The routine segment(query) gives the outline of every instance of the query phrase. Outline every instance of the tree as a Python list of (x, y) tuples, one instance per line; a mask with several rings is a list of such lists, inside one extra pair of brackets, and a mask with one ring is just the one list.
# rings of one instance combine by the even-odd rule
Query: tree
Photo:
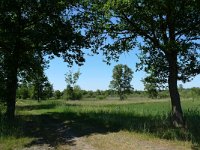
[(179, 84), (178, 87), (178, 88), (180, 91), (184, 90), (183, 84)]
[(156, 75), (154, 71), (148, 70), (146, 71), (148, 76), (143, 79), (142, 81), (144, 84), (145, 90), (147, 90), (147, 92), (150, 98), (157, 98), (158, 96), (158, 91), (160, 91), (166, 89), (167, 85), (166, 87), (166, 84), (162, 84), (165, 83), (166, 79), (164, 77), (164, 79), (158, 75)]
[(6, 102), (4, 101), (5, 99), (5, 89), (6, 91), (5, 86), (5, 71), (2, 61), (3, 63), (3, 58), (4, 58), (2, 54), (1, 53), (0, 51), (0, 103), (1, 101)]
[(112, 74), (113, 79), (110, 83), (110, 88), (115, 90), (117, 91), (119, 96), (120, 96), (120, 100), (124, 100), (125, 99), (125, 95), (126, 93), (130, 93), (131, 89), (132, 89), (131, 82), (131, 81), (133, 77), (133, 71), (126, 65), (118, 64), (120, 65), (116, 65), (113, 70), (113, 76)]
[[(102, 1), (100, 0), (94, 1), (89, 0), (82, 2), (86, 4), (84, 8), (85, 14), (85, 20), (90, 17), (90, 22), (86, 22), (85, 25), (88, 26), (87, 35), (91, 37), (91, 41), (93, 45), (93, 51), (97, 53), (99, 49), (104, 52), (108, 62), (112, 59), (118, 59), (121, 53), (131, 50), (137, 46), (141, 52), (140, 56), (142, 67), (145, 71), (150, 70), (156, 75), (164, 79), (164, 83), (168, 83), (169, 91), (171, 99), (172, 113), (172, 122), (174, 126), (184, 126), (184, 121), (179, 94), (177, 86), (177, 80), (181, 80), (184, 82), (188, 81), (196, 75), (200, 73), (199, 41), (200, 37), (200, 19), (199, 15), (200, 11), (200, 1), (192, 0), (194, 1), (186, 0), (152, 0), (148, 1), (140, 0), (106, 0)], [(107, 39), (112, 42), (104, 42)]]
[(62, 94), (59, 90), (55, 90), (57, 91), (54, 91), (54, 95), (55, 99), (60, 99), (62, 95)]
[(21, 84), (20, 84), (17, 90), (17, 98), (24, 99), (30, 98), (30, 94), (29, 87), (27, 83), (23, 83)]
[(42, 99), (46, 99), (47, 97), (46, 98), (47, 94), (45, 97), (45, 91), (49, 90), (47, 89), (50, 88), (50, 92), (52, 93), (53, 92), (53, 88), (51, 84), (49, 83), (48, 79), (44, 74), (43, 69), (42, 72), (38, 73), (40, 72), (36, 72), (34, 77), (31, 82), (31, 84), (33, 87), (33, 98), (38, 100), (38, 102)]
[(53, 86), (49, 81), (47, 82), (46, 82), (43, 88), (43, 92), (42, 95), (43, 99), (49, 99), (53, 97)]
[(200, 88), (194, 87), (190, 89), (191, 91), (191, 93), (193, 101), (196, 100), (194, 99), (200, 96)]
[(149, 97), (152, 98), (157, 98), (158, 96), (158, 87), (156, 81), (155, 82), (154, 78), (147, 78), (149, 77), (145, 78), (145, 79), (141, 81), (144, 83), (144, 90), (146, 90), (148, 94)]
[(65, 82), (66, 80), (67, 85), (68, 85), (73, 88), (76, 84), (81, 74), (79, 70), (78, 71), (74, 73), (70, 70), (66, 75)]
[(66, 75), (66, 78), (65, 79), (67, 84), (67, 88), (64, 91), (64, 95), (63, 95), (65, 99), (70, 100), (78, 100), (82, 98), (82, 95), (80, 87), (76, 85), (77, 82), (81, 74), (80, 71), (78, 71), (74, 73), (70, 70)]
[(43, 55), (48, 55), (51, 59), (55, 56), (62, 56), (67, 63), (71, 64), (74, 62), (78, 64), (82, 64), (84, 62), (83, 53), (80, 49), (89, 45), (85, 38), (78, 29), (79, 25), (74, 22), (73, 17), (77, 13), (73, 13), (73, 7), (76, 6), (76, 1), (70, 1), (62, 0), (58, 1), (54, 0), (48, 1), (19, 0), (2, 0), (0, 4), (0, 52), (3, 57), (1, 64), (1, 66), (4, 66), (4, 70), (5, 76), (4, 75), (6, 93), (4, 94), (7, 105), (7, 109), (6, 114), (8, 119), (13, 120), (15, 112), (16, 92), (18, 80), (18, 75), (19, 77), (21, 73), (25, 74), (29, 74), (30, 72), (34, 72), (35, 65), (34, 56), (37, 51)]
[(34, 65), (33, 66), (32, 65), (34, 72), (29, 72), (28, 74), (23, 72), (22, 72), (20, 76), (18, 76), (20, 85), (18, 88), (17, 93), (18, 97), (25, 99), (28, 98), (37, 99), (38, 101), (38, 102), (42, 99), (48, 99), (53, 96), (53, 87), (48, 80), (47, 76), (45, 75), (44, 70), (48, 67), (47, 64), (47, 60), (46, 62), (41, 54), (41, 53), (38, 52), (34, 54), (34, 59), (31, 61), (34, 61)]
[(39, 77), (35, 80), (32, 82), (33, 90), (33, 98), (38, 100), (38, 102), (43, 99), (48, 99), (52, 97), (53, 95), (53, 87), (48, 80), (49, 79), (45, 76), (40, 76), (42, 77)]

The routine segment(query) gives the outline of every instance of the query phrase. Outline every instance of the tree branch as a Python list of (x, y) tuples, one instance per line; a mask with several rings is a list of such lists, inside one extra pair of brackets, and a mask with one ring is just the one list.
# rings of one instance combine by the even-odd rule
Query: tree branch
[(148, 39), (153, 43), (155, 47), (160, 48), (160, 44), (158, 40), (156, 38), (154, 33), (154, 37), (153, 37), (149, 35), (148, 35), (147, 31), (143, 30), (144, 29), (139, 28), (137, 24), (132, 22), (122, 11), (122, 15), (124, 16), (120, 16), (120, 17), (130, 24), (131, 24), (132, 28), (133, 26), (132, 31), (138, 33), (139, 33), (140, 36), (143, 36)]

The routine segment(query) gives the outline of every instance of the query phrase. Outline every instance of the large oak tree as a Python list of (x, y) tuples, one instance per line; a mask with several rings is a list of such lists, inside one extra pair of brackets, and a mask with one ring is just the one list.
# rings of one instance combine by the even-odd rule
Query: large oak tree
[(74, 22), (73, 17), (77, 14), (73, 11), (73, 7), (76, 6), (76, 1), (56, 0), (1, 0), (0, 5), (0, 53), (1, 59), (0, 69), (4, 68), (3, 69), (3, 74), (0, 75), (4, 77), (1, 83), (5, 83), (5, 90), (4, 97), (7, 103), (7, 110), (6, 114), (9, 119), (13, 119), (15, 112), (16, 90), (17, 89), (18, 77), (25, 76), (30, 73), (34, 73), (37, 64), (34, 58), (36, 52), (50, 57), (57, 56), (62, 56), (67, 63), (71, 64), (74, 62), (78, 64), (82, 64), (84, 62), (83, 53), (80, 48), (87, 47), (87, 42), (79, 29), (79, 25)]
[(164, 83), (168, 83), (171, 100), (172, 110), (172, 121), (175, 126), (180, 126), (184, 125), (183, 113), (181, 106), (180, 98), (177, 86), (177, 81), (180, 80), (186, 82), (196, 75), (200, 73), (200, 55), (199, 51), (200, 45), (199, 38), (200, 40), (200, 1), (196, 0), (93, 0), (95, 1), (88, 0), (84, 0), (85, 5), (84, 9), (79, 10), (85, 12), (85, 19), (89, 18), (90, 22), (85, 23), (89, 30), (87, 30), (87, 35), (90, 36), (93, 47), (93, 51), (96, 52), (102, 50), (108, 61), (119, 58), (120, 54), (131, 50), (137, 46), (141, 51), (141, 63), (146, 71), (150, 70), (158, 78)]

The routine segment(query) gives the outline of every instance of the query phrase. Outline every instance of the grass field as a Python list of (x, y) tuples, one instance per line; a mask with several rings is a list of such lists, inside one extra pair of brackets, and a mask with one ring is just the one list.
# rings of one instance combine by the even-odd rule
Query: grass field
[[(4, 122), (2, 116), (0, 122), (0, 149), (21, 149), (39, 145), (44, 145), (56, 148), (57, 149), (67, 149), (74, 144), (73, 138), (82, 138), (82, 149), (92, 149), (87, 146), (85, 148), (83, 143), (88, 143), (97, 149), (127, 149), (133, 143), (130, 141), (131, 137), (139, 139), (139, 143), (145, 143), (144, 141), (152, 142), (157, 140), (157, 144), (162, 143), (165, 139), (165, 144), (169, 142), (169, 146), (183, 146), (187, 149), (200, 149), (200, 101), (184, 100), (182, 102), (184, 112), (187, 122), (187, 129), (177, 129), (172, 127), (170, 123), (170, 103), (169, 99), (157, 100), (144, 99), (133, 99), (125, 101), (111, 100), (91, 101), (87, 100), (81, 101), (75, 101), (53, 100), (43, 101), (39, 103), (37, 101), (29, 100), (18, 100), (17, 102), (16, 119), (15, 124), (9, 124)], [(114, 144), (109, 146), (105, 140), (109, 141)]]

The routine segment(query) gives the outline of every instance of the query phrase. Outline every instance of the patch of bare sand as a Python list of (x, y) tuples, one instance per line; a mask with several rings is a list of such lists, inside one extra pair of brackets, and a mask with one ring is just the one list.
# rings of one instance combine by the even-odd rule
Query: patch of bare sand
[(191, 148), (191, 144), (187, 142), (183, 142), (163, 140), (155, 138), (148, 138), (147, 136), (128, 132), (121, 131), (116, 133), (100, 134), (95, 134), (88, 136), (77, 138), (75, 138), (75, 140), (74, 145), (69, 146), (65, 145), (58, 147), (58, 149), (62, 150), (66, 149), (73, 150), (190, 150)]
[(121, 132), (116, 132), (104, 134), (92, 134), (90, 135), (77, 137), (75, 134), (71, 133), (73, 137), (68, 142), (60, 144), (55, 147), (52, 147), (47, 144), (39, 145), (33, 145), (28, 148), (23, 149), (26, 150), (188, 150), (192, 149), (191, 146), (192, 144), (188, 142), (169, 141), (152, 137), (149, 137), (146, 135), (136, 133), (132, 133), (124, 131), (119, 131)]

